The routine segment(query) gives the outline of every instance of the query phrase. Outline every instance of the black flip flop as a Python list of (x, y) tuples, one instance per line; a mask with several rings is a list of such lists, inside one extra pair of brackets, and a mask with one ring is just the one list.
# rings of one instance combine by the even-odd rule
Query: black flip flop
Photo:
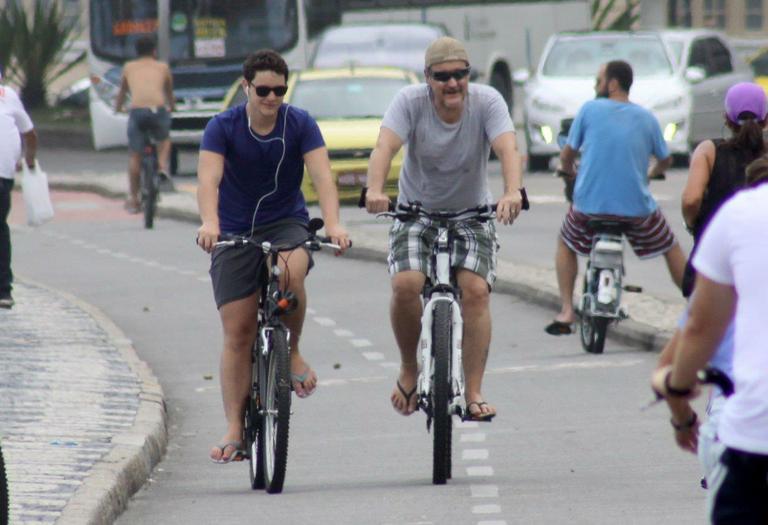
[[(464, 421), (487, 422), (491, 422), (496, 415), (496, 413), (491, 413), (483, 414), (481, 407), (488, 404), (487, 402), (483, 401), (480, 402), (474, 401), (467, 404), (465, 413), (462, 419)], [(469, 409), (472, 405), (476, 405), (480, 411), (479, 413), (473, 414)]]
[[(396, 383), (397, 387), (404, 398), (406, 402), (406, 408), (407, 410), (410, 406), (411, 399), (415, 394), (416, 396), (417, 386), (414, 386), (410, 392), (407, 392), (398, 380)], [(403, 415), (411, 415), (401, 413), (403, 412), (397, 411)]]
[(566, 323), (555, 320), (553, 320), (550, 324), (545, 327), (545, 332), (551, 335), (559, 336), (560, 335), (569, 335), (573, 333), (572, 324), (570, 323)]

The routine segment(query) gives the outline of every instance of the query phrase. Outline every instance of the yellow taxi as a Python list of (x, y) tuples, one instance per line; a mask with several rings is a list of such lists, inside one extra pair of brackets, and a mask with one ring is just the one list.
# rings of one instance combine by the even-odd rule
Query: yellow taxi
[(758, 84), (768, 93), (768, 48), (764, 48), (756, 53), (747, 60), (754, 72), (754, 81)]
[[(351, 67), (344, 68), (304, 70), (290, 74), (285, 101), (307, 111), (317, 122), (328, 149), (333, 176), (338, 188), (340, 199), (348, 202), (357, 201), (362, 187), (366, 185), (366, 176), (369, 157), (375, 145), (384, 113), (395, 95), (402, 87), (420, 82), (415, 74), (405, 69), (390, 67)], [(399, 174), (402, 163), (402, 151), (393, 159), (385, 190), (391, 197), (397, 196)], [(246, 101), (237, 81), (225, 99), (225, 109)], [(301, 187), (307, 203), (316, 201), (317, 197), (310, 178), (306, 172)]]

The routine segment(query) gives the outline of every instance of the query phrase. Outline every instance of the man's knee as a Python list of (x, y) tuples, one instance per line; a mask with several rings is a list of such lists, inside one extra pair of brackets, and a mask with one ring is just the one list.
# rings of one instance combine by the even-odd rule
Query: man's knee
[(468, 271), (463, 272), (459, 280), (459, 284), (461, 288), (462, 298), (462, 305), (465, 310), (480, 311), (488, 308), (490, 300), (490, 292), (486, 280), (478, 275)]
[(393, 276), (391, 283), (393, 298), (396, 302), (407, 302), (419, 299), (425, 280), (424, 276), (420, 272), (410, 271), (399, 272)]

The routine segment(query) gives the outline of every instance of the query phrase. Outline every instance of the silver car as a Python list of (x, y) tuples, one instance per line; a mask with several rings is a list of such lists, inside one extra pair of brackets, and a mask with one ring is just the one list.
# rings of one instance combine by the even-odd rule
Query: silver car
[[(531, 77), (525, 70), (514, 73), (516, 82), (524, 87), (523, 117), (528, 153), (528, 170), (547, 169), (550, 158), (558, 154), (557, 136), (563, 120), (572, 119), (584, 103), (594, 97), (595, 80), (600, 65), (611, 60), (623, 59), (633, 66), (634, 80), (630, 93), (630, 100), (651, 110), (658, 120), (671, 153), (686, 157), (697, 142), (721, 135), (724, 94), (732, 83), (751, 79), (751, 73), (745, 65), (737, 66), (724, 39), (720, 38), (715, 42), (706, 37), (706, 58), (692, 62), (690, 55), (694, 48), (699, 54), (703, 47), (695, 35), (713, 32), (679, 31), (657, 32), (622, 32), (562, 33), (554, 35), (549, 39), (535, 73)], [(674, 41), (682, 43), (676, 54)]]

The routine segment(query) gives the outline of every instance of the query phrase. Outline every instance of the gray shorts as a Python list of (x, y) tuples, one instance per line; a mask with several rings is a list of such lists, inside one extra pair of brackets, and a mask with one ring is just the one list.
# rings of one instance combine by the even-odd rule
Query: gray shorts
[[(250, 243), (240, 247), (220, 247), (215, 249), (211, 256), (210, 274), (212, 282), (215, 301), (218, 309), (230, 302), (248, 297), (258, 291), (266, 270), (266, 257), (258, 243), (265, 241), (278, 245), (293, 245), (298, 244), (309, 237), (308, 229), (304, 223), (294, 218), (281, 220), (258, 228), (252, 237), (257, 244)], [(313, 261), (310, 252), (308, 271), (313, 267)], [(248, 236), (251, 232), (246, 232), (243, 236)]]
[(146, 143), (145, 135), (149, 135), (154, 140), (158, 142), (162, 141), (168, 138), (171, 125), (171, 114), (164, 108), (135, 108), (130, 110), (127, 131), (130, 151), (139, 152), (143, 150)]

